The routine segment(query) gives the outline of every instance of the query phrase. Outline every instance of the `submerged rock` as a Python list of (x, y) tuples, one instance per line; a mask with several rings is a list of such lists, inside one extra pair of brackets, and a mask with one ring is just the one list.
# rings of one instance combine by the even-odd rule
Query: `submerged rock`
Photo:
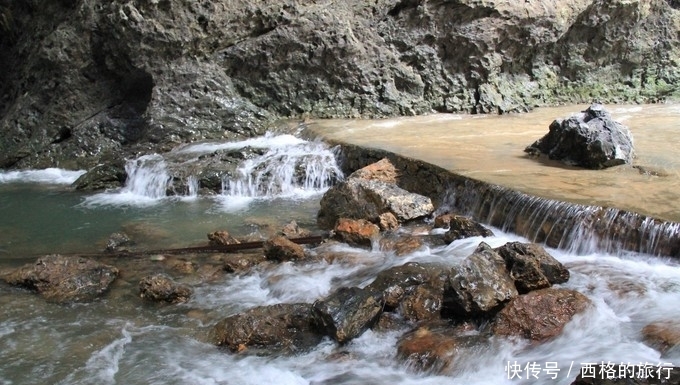
[(117, 232), (112, 234), (107, 241), (106, 247), (106, 251), (110, 252), (119, 251), (126, 251), (126, 246), (130, 246), (134, 243), (131, 239), (126, 233), (122, 232)]
[(215, 246), (226, 245), (239, 244), (240, 242), (239, 240), (230, 235), (229, 231), (221, 230), (206, 234), (209, 240), (209, 244)]
[(381, 296), (372, 290), (353, 287), (351, 288), (341, 288), (323, 300), (316, 301), (313, 305), (312, 313), (315, 324), (328, 335), (340, 343), (345, 343), (359, 336), (365, 331), (375, 324), (382, 311), (383, 305)]
[(242, 254), (238, 254), (228, 254), (223, 257), (224, 270), (231, 273), (244, 273), (256, 266), (266, 262), (268, 257), (260, 253), (254, 253)]
[(91, 301), (106, 292), (110, 285), (117, 277), (119, 273), (117, 268), (84, 258), (55, 255), (50, 255), (39, 258), (34, 264), (29, 264), (17, 269), (1, 278), (11, 285), (23, 287), (37, 292), (49, 301), (61, 303)]
[(445, 296), (445, 312), (454, 318), (463, 319), (488, 316), (499, 310), (503, 305), (518, 295), (515, 285), (506, 268), (504, 259), (488, 245), (482, 242), (477, 248), (474, 253), (467, 257), (462, 263), (451, 270), (449, 284)]
[(594, 104), (580, 114), (566, 119), (560, 119), (553, 121), (549, 128), (549, 133), (526, 148), (525, 152), (532, 154), (544, 153), (548, 155), (550, 159), (559, 160), (570, 165), (574, 165), (592, 169), (600, 169), (613, 166), (632, 163), (633, 155), (633, 139), (629, 129), (618, 122), (614, 121), (602, 105)]
[(680, 324), (676, 321), (661, 321), (647, 324), (641, 331), (645, 343), (660, 351), (664, 355), (670, 351), (679, 347), (680, 347)]
[(521, 294), (531, 291), (549, 287), (555, 284), (560, 284), (569, 281), (570, 274), (566, 267), (545, 251), (543, 247), (537, 244), (514, 242), (510, 242), (494, 250), (504, 258), (511, 277), (514, 281), (517, 289)]
[(173, 304), (187, 302), (190, 298), (193, 292), (193, 290), (188, 286), (177, 283), (165, 274), (155, 274), (142, 278), (139, 284), (139, 291), (140, 297), (151, 301), (173, 303)]
[(433, 329), (426, 327), (420, 327), (415, 330), (405, 335), (398, 341), (397, 348), (397, 358), (406, 363), (409, 368), (418, 372), (440, 373), (449, 371), (453, 368), (456, 359), (463, 349), (483, 343), (483, 338), (477, 334), (461, 334), (456, 328), (442, 328), (440, 327)]
[(250, 309), (243, 313), (228, 317), (218, 323), (213, 330), (214, 343), (219, 346), (223, 346), (234, 352), (252, 351), (259, 354), (271, 354), (276, 352), (295, 353), (306, 350), (318, 344), (321, 339), (321, 335), (315, 332), (310, 321), (311, 305), (298, 303), (296, 304), (281, 304), (257, 307)]
[(520, 295), (509, 302), (497, 315), (492, 328), (492, 333), (499, 336), (518, 336), (536, 342), (542, 342), (558, 336), (566, 325), (575, 315), (583, 312), (591, 305), (591, 301), (584, 295), (574, 290), (547, 288)]
[(412, 369), (418, 371), (426, 371), (438, 373), (442, 372), (450, 368), (458, 342), (455, 336), (441, 332), (433, 332), (426, 328), (419, 328), (405, 336), (398, 342), (397, 349), (397, 357), (404, 362)]

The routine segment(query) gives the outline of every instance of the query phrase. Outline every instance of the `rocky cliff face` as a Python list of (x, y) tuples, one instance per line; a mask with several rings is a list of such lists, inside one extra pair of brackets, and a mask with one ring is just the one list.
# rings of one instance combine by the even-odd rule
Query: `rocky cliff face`
[(281, 117), (370, 117), (445, 112), (494, 113), (526, 110), (534, 106), (571, 102), (647, 102), (679, 97), (680, 63), (680, 6), (676, 0), (388, 0), (325, 2), (302, 0), (259, 1), (157, 0), (104, 1), (100, 0), (0, 1), (0, 123), (0, 168), (47, 167), (85, 168), (110, 159), (142, 152), (161, 151), (180, 143), (208, 138), (249, 136), (263, 131)]

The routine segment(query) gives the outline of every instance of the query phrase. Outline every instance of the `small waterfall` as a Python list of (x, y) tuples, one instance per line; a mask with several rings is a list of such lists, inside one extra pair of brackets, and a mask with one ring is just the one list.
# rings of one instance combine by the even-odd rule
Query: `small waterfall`
[(187, 193), (187, 197), (192, 198), (194, 198), (198, 196), (199, 185), (199, 181), (197, 176), (193, 175), (190, 175), (187, 179), (187, 187), (186, 185)]
[(153, 199), (159, 199), (165, 197), (168, 186), (171, 181), (171, 177), (168, 173), (165, 161), (162, 156), (156, 154), (151, 155), (146, 155), (136, 159), (128, 161), (125, 167), (127, 175), (127, 180), (125, 186), (120, 192)]
[(533, 242), (544, 243), (551, 247), (565, 249), (572, 253), (583, 254), (598, 252), (606, 252), (616, 255), (624, 251), (632, 251), (650, 255), (669, 256), (680, 256), (680, 223), (664, 221), (640, 214), (618, 209), (595, 206), (591, 206), (559, 201), (533, 196), (498, 186), (472, 180), (468, 180), (450, 189), (445, 201), (450, 208), (488, 224), (526, 237)]
[(344, 144), (341, 149), (344, 169), (349, 173), (387, 156), (398, 170), (403, 170), (399, 180), (399, 186), (407, 190), (431, 197), (440, 208), (439, 212), (447, 210), (469, 216), (481, 222), (527, 238), (531, 241), (581, 254), (596, 252), (605, 252), (617, 255), (627, 252), (638, 252), (650, 255), (680, 257), (680, 223), (663, 220), (624, 210), (565, 202), (534, 196), (457, 174), (431, 164), (397, 155), (384, 150), (371, 149), (367, 150), (357, 146)]
[(334, 153), (321, 142), (302, 142), (283, 147), (272, 148), (264, 154), (255, 158), (244, 161), (238, 168), (236, 178), (223, 179), (223, 195), (243, 197), (258, 197), (295, 196), (301, 194), (318, 192), (329, 187), (343, 175), (336, 162)]

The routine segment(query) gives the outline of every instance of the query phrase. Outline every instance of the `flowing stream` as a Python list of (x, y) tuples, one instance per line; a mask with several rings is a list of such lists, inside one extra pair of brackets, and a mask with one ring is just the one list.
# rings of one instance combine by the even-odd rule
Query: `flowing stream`
[[(343, 286), (367, 286), (379, 271), (411, 261), (456, 264), (472, 252), (482, 239), (475, 237), (436, 247), (426, 247), (402, 257), (376, 249), (370, 251), (339, 245), (333, 251), (346, 257), (334, 261), (303, 264), (286, 263), (240, 275), (224, 274), (218, 256), (206, 255), (189, 260), (185, 258), (105, 260), (124, 271), (104, 298), (89, 304), (55, 305), (34, 294), (0, 283), (0, 385), (9, 384), (211, 384), (473, 384), (569, 384), (587, 363), (680, 364), (680, 348), (663, 354), (642, 342), (641, 329), (651, 322), (680, 320), (680, 264), (675, 260), (632, 252), (614, 254), (590, 249), (547, 249), (571, 270), (571, 279), (561, 286), (585, 293), (595, 305), (572, 321), (559, 338), (537, 346), (518, 340), (494, 339), (485, 344), (462, 349), (450, 371), (439, 374), (417, 372), (396, 359), (396, 342), (407, 329), (390, 332), (369, 332), (341, 347), (327, 339), (314, 349), (295, 356), (266, 357), (231, 354), (216, 348), (210, 341), (210, 330), (219, 320), (258, 305), (315, 301)], [(111, 233), (123, 230), (133, 236), (140, 248), (163, 248), (205, 244), (208, 232), (227, 228), (235, 236), (265, 235), (293, 219), (302, 227), (315, 231), (315, 218), (321, 193), (341, 177), (329, 147), (287, 135), (270, 136), (237, 143), (207, 143), (191, 145), (168, 154), (147, 156), (128, 162), (129, 181), (123, 189), (96, 194), (73, 193), (67, 185), (81, 174), (56, 170), (0, 173), (0, 268), (32, 262), (39, 253), (101, 251)], [(433, 134), (416, 120), (404, 119), (362, 123), (343, 121), (324, 122), (325, 129), (346, 139), (367, 143), (431, 161), (451, 162), (451, 168), (480, 178), (497, 177), (493, 183), (521, 184), (536, 194), (596, 204), (611, 201), (633, 210), (635, 202), (621, 203), (611, 180), (624, 180), (647, 211), (672, 220), (679, 210), (674, 188), (660, 185), (677, 183), (679, 158), (670, 148), (680, 117), (678, 106), (647, 106), (614, 110), (614, 116), (630, 125), (639, 150), (636, 162), (664, 170), (664, 178), (622, 169), (560, 177), (565, 169), (525, 160), (521, 152), (523, 147), (544, 134), (551, 119), (580, 106), (523, 115), (485, 118), (434, 115), (422, 121), (464, 124), (460, 131), (450, 127)], [(223, 180), (222, 194), (198, 195), (197, 174), (186, 177), (186, 194), (167, 196), (174, 182), (168, 173), (177, 158), (184, 162), (207, 153), (246, 146), (262, 148), (262, 155), (241, 162), (235, 175)], [(178, 280), (195, 288), (193, 298), (186, 304), (166, 306), (140, 301), (136, 287), (142, 275), (191, 263), (191, 271), (177, 274)], [(494, 228), (496, 236), (483, 239), (493, 247), (525, 238)], [(646, 144), (644, 130), (660, 135), (656, 144)], [(537, 114), (551, 117), (537, 130)], [(505, 136), (493, 134), (498, 126), (510, 132)], [(509, 364), (523, 368), (513, 373)], [(602, 185), (609, 191), (596, 195)], [(419, 132), (417, 141), (408, 132)], [(642, 129), (633, 123), (645, 121)]]

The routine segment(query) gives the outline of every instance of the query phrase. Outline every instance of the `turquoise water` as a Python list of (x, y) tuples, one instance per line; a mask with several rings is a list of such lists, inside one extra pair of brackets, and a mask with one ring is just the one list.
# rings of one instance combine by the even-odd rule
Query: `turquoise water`
[(108, 238), (115, 232), (125, 232), (143, 249), (159, 249), (201, 245), (207, 242), (206, 234), (218, 230), (227, 230), (238, 237), (260, 232), (263, 236), (295, 218), (301, 226), (315, 228), (315, 216), (318, 209), (318, 198), (294, 199), (241, 199), (218, 196), (188, 199), (165, 198), (150, 206), (89, 206), (84, 204), (87, 195), (72, 191), (68, 187), (37, 184), (14, 183), (0, 185), (0, 259), (30, 259), (40, 254), (57, 253), (99, 252), (105, 249)]

